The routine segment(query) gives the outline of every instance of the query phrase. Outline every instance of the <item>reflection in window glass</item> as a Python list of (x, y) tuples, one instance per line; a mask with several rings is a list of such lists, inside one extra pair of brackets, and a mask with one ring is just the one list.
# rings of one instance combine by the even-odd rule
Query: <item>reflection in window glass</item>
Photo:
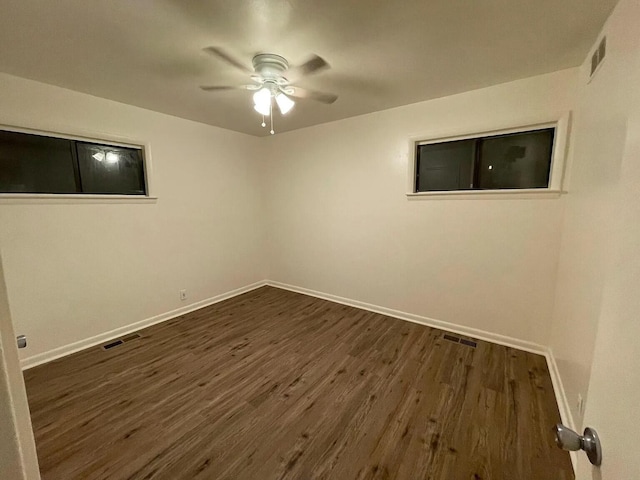
[(51, 136), (0, 130), (0, 193), (47, 194), (100, 194), (147, 195), (143, 149), (138, 148), (107, 145)]
[(544, 188), (548, 186), (553, 140), (553, 129), (541, 130), (543, 131), (507, 135), (482, 139), (475, 185), (480, 189), (513, 189)]
[(511, 134), (497, 135), (417, 145), (416, 157), (415, 192), (462, 190), (483, 190), (547, 188), (549, 185), (555, 128), (536, 130)]
[(116, 147), (78, 142), (76, 145), (81, 182), (84, 193), (95, 194), (122, 194), (145, 195), (144, 171), (142, 153), (139, 149)]
[(417, 161), (417, 174), (416, 183), (417, 191), (441, 191), (471, 189), (472, 170), (475, 154), (475, 140), (456, 141), (424, 145), (419, 146)]
[(0, 131), (0, 193), (43, 193), (52, 194), (77, 193), (77, 187), (72, 154), (72, 141), (64, 139), (6, 131)]

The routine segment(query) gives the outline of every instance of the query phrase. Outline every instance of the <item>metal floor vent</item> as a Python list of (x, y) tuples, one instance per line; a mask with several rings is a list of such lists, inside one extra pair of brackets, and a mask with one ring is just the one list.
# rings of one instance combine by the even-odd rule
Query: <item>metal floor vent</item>
[(478, 347), (477, 346), (477, 342), (471, 340), (465, 339), (449, 334), (444, 334), (443, 337), (446, 340), (450, 341), (454, 343), (458, 343), (464, 345), (474, 348)]
[(102, 345), (103, 350), (107, 350), (123, 344), (141, 337), (139, 333), (134, 333), (125, 336), (119, 339), (114, 340), (106, 344)]
[(141, 337), (140, 334), (136, 333), (132, 333), (121, 338), (121, 339), (124, 343), (137, 339)]

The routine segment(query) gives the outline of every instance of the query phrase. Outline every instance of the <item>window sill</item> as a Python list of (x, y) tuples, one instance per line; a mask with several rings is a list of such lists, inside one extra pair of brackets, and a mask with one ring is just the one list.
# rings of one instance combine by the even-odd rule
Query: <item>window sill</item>
[(556, 199), (567, 192), (561, 190), (539, 189), (521, 189), (517, 190), (485, 190), (463, 191), (445, 191), (423, 192), (409, 192), (405, 194), (409, 200), (434, 199), (515, 199)]
[(0, 194), (0, 205), (5, 204), (115, 204), (156, 203), (158, 198), (154, 196), (130, 195), (99, 195), (67, 194)]

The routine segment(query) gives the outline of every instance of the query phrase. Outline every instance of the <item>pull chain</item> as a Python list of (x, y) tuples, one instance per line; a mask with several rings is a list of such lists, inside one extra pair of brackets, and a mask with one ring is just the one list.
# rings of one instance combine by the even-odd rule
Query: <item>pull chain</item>
[(266, 127), (265, 118), (264, 114), (263, 116), (262, 114), (262, 121), (261, 125), (262, 127)]
[(274, 133), (273, 122), (273, 106), (271, 102), (270, 104), (270, 111), (271, 129), (270, 133), (272, 136), (275, 132)]

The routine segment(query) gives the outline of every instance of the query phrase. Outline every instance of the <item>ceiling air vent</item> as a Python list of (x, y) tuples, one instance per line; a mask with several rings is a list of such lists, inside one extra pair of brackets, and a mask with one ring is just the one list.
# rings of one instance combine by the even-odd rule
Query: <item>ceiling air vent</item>
[(592, 56), (591, 62), (591, 66), (590, 79), (594, 76), (605, 57), (606, 53), (606, 37), (603, 37), (598, 47), (594, 52)]

